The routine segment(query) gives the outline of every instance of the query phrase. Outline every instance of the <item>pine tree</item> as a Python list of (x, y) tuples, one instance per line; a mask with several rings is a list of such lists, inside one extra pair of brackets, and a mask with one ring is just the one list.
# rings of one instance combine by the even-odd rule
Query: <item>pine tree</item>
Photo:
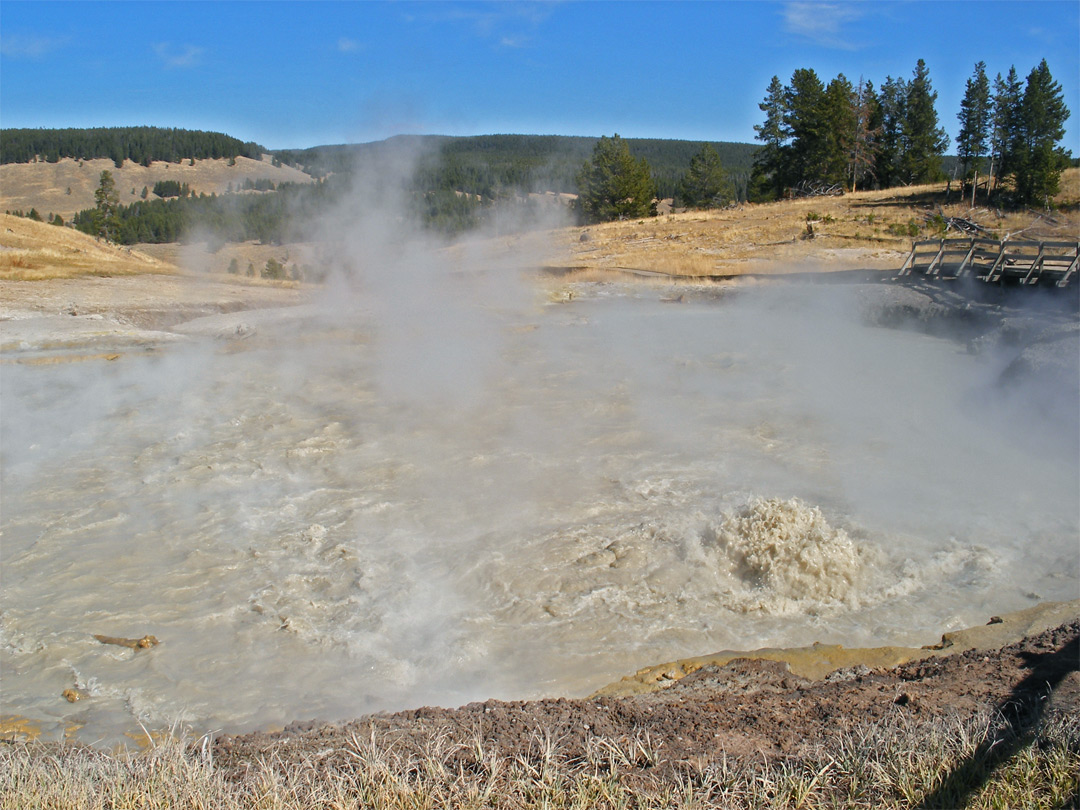
[(610, 138), (604, 136), (596, 143), (591, 161), (585, 163), (577, 177), (579, 193), (578, 204), (586, 222), (594, 223), (630, 217), (656, 216), (655, 187), (648, 164), (644, 158), (636, 160), (631, 156), (628, 144), (616, 134)]
[(269, 258), (261, 274), (263, 279), (278, 280), (285, 278), (285, 269), (283, 264), (274, 258)]
[(991, 126), (991, 107), (989, 82), (985, 70), (986, 66), (984, 62), (980, 61), (976, 64), (973, 76), (968, 79), (958, 115), (960, 129), (957, 144), (957, 153), (961, 163), (965, 180), (978, 173), (982, 167), (982, 159), (987, 150)]
[(825, 90), (823, 115), (824, 131), (824, 169), (821, 179), (831, 184), (844, 184), (851, 175), (850, 158), (854, 150), (854, 143), (857, 133), (858, 103), (855, 89), (849, 80), (841, 73), (829, 83)]
[(1002, 180), (1015, 175), (1019, 158), (1022, 151), (1022, 88), (1015, 66), (1012, 66), (1004, 80), (999, 73), (995, 78), (992, 117), (991, 148), (992, 164), (995, 158), (998, 166), (995, 176), (995, 190), (999, 187)]
[(787, 145), (792, 134), (786, 120), (788, 110), (786, 92), (778, 77), (774, 75), (768, 88), (766, 97), (759, 107), (766, 115), (764, 124), (754, 126), (757, 140), (762, 141), (763, 145), (755, 156), (751, 177), (751, 184), (755, 191), (754, 198), (777, 198), (783, 193)]
[(881, 187), (887, 188), (901, 182), (901, 160), (906, 148), (906, 141), (904, 131), (908, 94), (908, 83), (902, 78), (887, 77), (879, 96), (879, 101), (875, 115), (872, 119), (872, 128), (878, 133), (873, 143), (877, 154), (875, 162), (875, 173)]
[(96, 232), (108, 241), (111, 237), (115, 226), (116, 213), (119, 205), (119, 196), (115, 186), (115, 181), (110, 171), (104, 170), (100, 174), (99, 185), (94, 194), (96, 206), (94, 221)]
[(869, 184), (873, 180), (877, 151), (877, 141), (880, 131), (877, 121), (879, 113), (879, 103), (871, 82), (860, 79), (856, 89), (854, 119), (854, 130), (851, 141), (850, 156), (850, 183), (852, 191)]
[(786, 162), (788, 185), (794, 185), (805, 180), (824, 180), (827, 173), (829, 160), (828, 122), (825, 117), (825, 89), (817, 75), (812, 69), (796, 69), (793, 74), (791, 84), (786, 90), (788, 112), (784, 120), (791, 132), (792, 140), (788, 152), (789, 158)]
[(682, 179), (679, 185), (678, 195), (683, 205), (692, 208), (710, 208), (725, 205), (734, 198), (734, 187), (723, 167), (718, 152), (709, 144), (704, 144), (701, 150), (691, 158), (689, 169)]
[(1056, 145), (1064, 136), (1064, 123), (1071, 114), (1065, 105), (1061, 85), (1054, 80), (1044, 58), (1028, 76), (1020, 110), (1023, 150), (1016, 166), (1015, 177), (1017, 197), (1020, 202), (1038, 202), (1049, 208), (1050, 200), (1058, 191), (1060, 176), (1068, 161), (1068, 153)]
[(941, 176), (942, 157), (950, 141), (943, 128), (938, 126), (938, 118), (934, 104), (938, 94), (933, 90), (925, 62), (919, 58), (909, 87), (902, 129), (905, 142), (905, 149), (901, 159), (901, 170), (904, 181), (913, 184), (932, 182)]

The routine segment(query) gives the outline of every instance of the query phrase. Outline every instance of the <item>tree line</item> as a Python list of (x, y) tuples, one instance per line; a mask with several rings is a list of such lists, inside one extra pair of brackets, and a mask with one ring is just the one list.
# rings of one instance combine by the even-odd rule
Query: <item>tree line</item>
[(72, 223), (78, 230), (122, 244), (175, 242), (195, 232), (216, 242), (260, 241), (267, 244), (304, 239), (300, 224), (340, 204), (342, 192), (339, 184), (330, 180), (307, 184), (281, 183), (273, 193), (254, 195), (181, 194), (157, 199), (145, 199), (121, 206), (112, 172), (102, 171), (95, 195), (95, 207), (77, 212)]
[(1052, 77), (1045, 58), (1028, 75), (1023, 86), (1013, 65), (1004, 79), (999, 72), (995, 77), (992, 95), (983, 62), (977, 62), (973, 75), (967, 82), (958, 118), (961, 126), (957, 147), (965, 179), (974, 179), (986, 165), (997, 189), (1001, 189), (1004, 181), (1010, 184), (1012, 197), (1018, 202), (1048, 205), (1051, 198), (1058, 192), (1061, 172), (1069, 161), (1070, 153), (1059, 146), (1070, 111), (1065, 106), (1061, 87)]
[[(888, 77), (878, 89), (862, 77), (854, 84), (841, 73), (826, 85), (811, 68), (797, 68), (787, 86), (774, 75), (759, 107), (766, 117), (754, 130), (762, 146), (754, 160), (750, 198), (768, 201), (790, 194), (806, 184), (835, 185), (851, 190), (925, 183), (944, 179), (943, 163), (949, 139), (937, 120), (936, 97), (925, 61), (919, 59), (910, 79)], [(994, 175), (994, 190), (1018, 203), (1048, 203), (1057, 192), (1059, 178), (1070, 157), (1058, 144), (1064, 134), (1064, 122), (1069, 116), (1061, 90), (1043, 59), (1022, 85), (1013, 66), (1004, 80), (998, 73), (992, 95), (983, 62), (976, 63), (974, 75), (968, 80), (958, 116), (960, 127), (957, 149), (961, 181), (972, 182), (988, 173)]]
[(209, 159), (245, 157), (259, 159), (267, 150), (254, 142), (245, 142), (218, 132), (144, 126), (140, 127), (127, 127), (44, 129), (23, 129), (7, 128), (0, 130), (0, 163), (27, 163), (39, 160), (56, 163), (63, 157), (84, 160), (109, 157), (119, 169), (125, 159), (147, 166), (153, 161), (179, 162), (184, 159)]

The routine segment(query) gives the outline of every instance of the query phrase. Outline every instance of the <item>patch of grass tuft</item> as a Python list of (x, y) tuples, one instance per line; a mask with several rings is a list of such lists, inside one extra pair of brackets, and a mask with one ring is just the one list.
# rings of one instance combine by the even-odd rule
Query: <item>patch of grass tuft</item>
[(583, 756), (569, 757), (548, 734), (538, 733), (529, 752), (507, 759), (480, 737), (460, 742), (435, 733), (422, 751), (410, 751), (372, 734), (317, 752), (288, 753), (283, 749), (228, 773), (214, 764), (209, 740), (164, 737), (145, 750), (110, 752), (69, 744), (23, 742), (0, 744), (0, 809), (30, 808), (113, 808), (238, 810), (300, 807), (453, 808), (635, 808), (642, 810), (705, 808), (919, 808), (924, 806), (1053, 808), (1065, 806), (1080, 788), (1080, 717), (1063, 713), (1023, 733), (998, 715), (986, 713), (970, 718), (918, 723), (902, 717), (834, 735), (797, 758), (720, 757), (683, 762), (665, 762), (656, 741), (645, 735), (626, 740), (593, 739)]

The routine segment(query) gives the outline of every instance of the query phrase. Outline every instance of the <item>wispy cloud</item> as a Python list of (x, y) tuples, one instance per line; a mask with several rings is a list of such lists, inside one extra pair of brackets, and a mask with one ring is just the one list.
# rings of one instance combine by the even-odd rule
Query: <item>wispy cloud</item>
[(345, 37), (340, 37), (337, 42), (337, 50), (342, 53), (349, 53), (361, 50), (362, 45), (359, 41)]
[(154, 45), (154, 52), (168, 68), (187, 68), (196, 66), (200, 64), (204, 49), (198, 46), (187, 44), (180, 46), (175, 46), (169, 42), (162, 42)]
[(551, 3), (513, 2), (493, 3), (464, 6), (447, 3), (434, 6), (432, 10), (419, 14), (408, 14), (403, 18), (408, 22), (420, 22), (430, 24), (454, 23), (469, 25), (474, 35), (482, 39), (494, 40), (500, 47), (519, 48), (528, 47), (532, 38), (525, 33), (534, 30), (549, 18), (557, 4)]
[(19, 34), (0, 37), (0, 53), (5, 57), (13, 59), (38, 59), (65, 46), (70, 38), (66, 37), (50, 37)]
[(1039, 26), (1032, 26), (1027, 29), (1027, 35), (1041, 45), (1052, 45), (1057, 44), (1059, 37), (1059, 32)]
[(815, 2), (811, 0), (796, 0), (785, 4), (783, 14), (787, 31), (827, 47), (849, 50), (854, 50), (858, 46), (852, 39), (846, 36), (843, 30), (845, 25), (863, 16), (863, 10), (854, 2)]

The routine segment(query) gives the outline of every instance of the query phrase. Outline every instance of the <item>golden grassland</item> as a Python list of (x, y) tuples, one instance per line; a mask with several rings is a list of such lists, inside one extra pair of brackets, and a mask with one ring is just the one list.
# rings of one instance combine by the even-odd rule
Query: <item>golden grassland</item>
[[(214, 274), (214, 281), (244, 286), (292, 288), (299, 286), (295, 281), (262, 279), (259, 274), (269, 257), (294, 261), (313, 255), (305, 246), (276, 246), (247, 243), (225, 246), (215, 252), (203, 245), (142, 245), (131, 247), (116, 245), (67, 227), (62, 227), (0, 213), (0, 281), (42, 281), (96, 277), (100, 278), (151, 275), (167, 275), (179, 280), (189, 271)], [(234, 256), (239, 258), (240, 274), (234, 277), (226, 272), (229, 259)], [(252, 263), (254, 277), (244, 276), (248, 263)]]
[[(620, 740), (597, 738), (583, 757), (568, 758), (554, 740), (538, 731), (529, 753), (503, 758), (479, 737), (461, 742), (435, 736), (420, 750), (408, 750), (376, 737), (352, 737), (343, 747), (282, 759), (271, 756), (249, 763), (243, 772), (228, 774), (215, 766), (209, 739), (186, 741), (179, 736), (160, 738), (143, 751), (106, 751), (73, 745), (16, 742), (0, 745), (0, 810), (35, 808), (106, 810), (186, 808), (205, 810), (304, 808), (502, 808), (686, 810), (693, 808), (978, 808), (1055, 808), (1074, 806), (1080, 784), (1080, 716), (1060, 713), (1023, 732), (999, 714), (981, 713), (971, 717), (920, 723), (897, 719), (871, 724), (818, 741), (807, 755), (785, 758), (735, 757), (709, 762), (662, 763), (647, 733)], [(462, 768), (453, 755), (466, 748), (474, 765)]]
[(175, 266), (150, 256), (140, 251), (108, 243), (70, 228), (57, 226), (0, 213), (0, 280), (17, 280), (22, 281), (67, 278), (86, 276), (114, 276), (153, 273), (163, 274), (176, 272)]
[(140, 200), (143, 186), (151, 190), (157, 181), (172, 180), (188, 185), (195, 194), (222, 194), (227, 192), (230, 182), (235, 190), (247, 180), (269, 180), (274, 182), (311, 183), (312, 178), (294, 167), (273, 166), (268, 155), (261, 160), (237, 156), (233, 166), (228, 159), (183, 160), (178, 163), (155, 161), (148, 168), (129, 160), (118, 169), (111, 159), (78, 160), (67, 158), (54, 162), (0, 164), (0, 211), (21, 211), (25, 214), (35, 207), (43, 218), (58, 213), (68, 222), (80, 210), (95, 207), (94, 193), (99, 184), (101, 172), (108, 169), (113, 175), (121, 204), (129, 204)]
[(561, 252), (558, 258), (566, 267), (587, 271), (642, 270), (680, 276), (702, 276), (860, 268), (897, 269), (909, 250), (913, 239), (935, 238), (946, 235), (937, 222), (926, 220), (937, 214), (970, 219), (988, 229), (995, 238), (1076, 239), (1080, 236), (1080, 169), (1069, 169), (1063, 175), (1061, 193), (1055, 198), (1060, 210), (1044, 215), (1032, 210), (1000, 211), (977, 198), (975, 207), (944, 183), (757, 204), (746, 204), (730, 209), (673, 213), (653, 218), (607, 223), (563, 231), (559, 241)]

